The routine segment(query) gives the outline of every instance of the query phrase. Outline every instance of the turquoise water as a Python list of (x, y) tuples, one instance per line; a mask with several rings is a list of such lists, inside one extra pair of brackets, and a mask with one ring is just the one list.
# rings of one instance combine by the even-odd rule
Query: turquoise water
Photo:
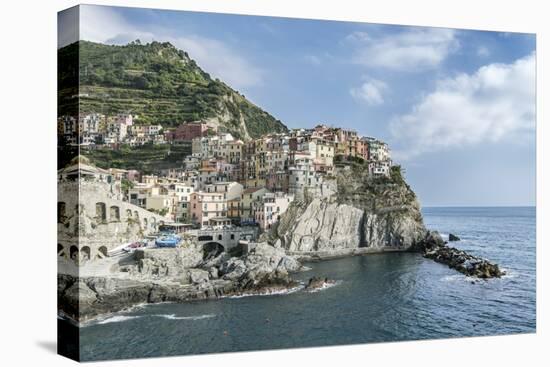
[(179, 304), (150, 305), (104, 319), (80, 329), (81, 360), (95, 360), (163, 356), (362, 343), (535, 332), (535, 207), (517, 208), (427, 208), (423, 210), (426, 225), (444, 234), (455, 233), (463, 240), (452, 245), (496, 262), (509, 273), (505, 278), (474, 282), (443, 265), (410, 253), (371, 255), (307, 264), (312, 270), (298, 274), (297, 278), (305, 281), (313, 275), (324, 276), (337, 280), (336, 285), (314, 293), (299, 290), (289, 294), (235, 298)]

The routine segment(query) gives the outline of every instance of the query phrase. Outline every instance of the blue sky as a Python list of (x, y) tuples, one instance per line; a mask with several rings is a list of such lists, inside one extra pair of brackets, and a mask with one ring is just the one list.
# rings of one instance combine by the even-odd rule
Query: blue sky
[[(423, 205), (533, 205), (535, 201), (535, 35), (525, 34), (296, 19), (93, 6), (82, 6), (80, 14), (80, 39), (122, 45), (138, 38), (143, 42), (168, 41), (187, 52), (204, 70), (221, 79), (291, 127), (311, 127), (320, 122), (355, 129), (361, 134), (378, 137), (390, 143), (395, 160), (405, 168), (407, 178)], [(60, 25), (67, 21), (68, 16), (60, 16)], [(61, 46), (69, 40), (59, 40)]]

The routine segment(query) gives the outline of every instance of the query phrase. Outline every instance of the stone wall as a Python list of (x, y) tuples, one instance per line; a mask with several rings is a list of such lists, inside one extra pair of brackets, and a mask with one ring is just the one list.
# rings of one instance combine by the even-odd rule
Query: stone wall
[(107, 256), (108, 251), (120, 245), (138, 240), (158, 230), (158, 226), (168, 219), (118, 199), (117, 195), (111, 192), (110, 185), (104, 183), (80, 180), (81, 181), (62, 181), (58, 183), (58, 252), (59, 256), (76, 260), (92, 260)]

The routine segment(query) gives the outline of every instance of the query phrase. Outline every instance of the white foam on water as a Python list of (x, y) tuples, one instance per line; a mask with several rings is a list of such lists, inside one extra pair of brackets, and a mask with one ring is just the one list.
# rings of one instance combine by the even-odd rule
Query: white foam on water
[(517, 273), (504, 268), (502, 268), (500, 269), (506, 273), (500, 278), (505, 279), (510, 279), (517, 278), (519, 274)]
[(331, 288), (341, 284), (342, 282), (342, 280), (338, 280), (338, 281), (326, 283), (324, 283), (321, 287), (309, 290), (306, 290), (310, 293), (315, 293)]
[(177, 316), (174, 314), (159, 314), (155, 315), (149, 315), (152, 317), (160, 317), (171, 320), (198, 320), (212, 318), (217, 316), (214, 314), (209, 314), (194, 316)]
[(138, 318), (142, 317), (140, 316), (134, 316), (120, 315), (116, 315), (103, 320), (98, 320), (100, 321), (95, 322), (95, 324), (104, 324), (113, 323), (122, 322)]
[(286, 295), (291, 294), (303, 289), (305, 285), (301, 284), (293, 288), (273, 291), (265, 291), (258, 293), (245, 293), (237, 295), (233, 295), (225, 297), (221, 297), (224, 298), (235, 299), (247, 297), (260, 296), (284, 295)]

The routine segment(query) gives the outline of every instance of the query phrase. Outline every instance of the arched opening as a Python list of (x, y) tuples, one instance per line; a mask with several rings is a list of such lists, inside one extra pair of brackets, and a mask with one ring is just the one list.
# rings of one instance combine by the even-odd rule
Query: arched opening
[(139, 220), (139, 214), (137, 210), (135, 210), (134, 213), (134, 218), (137, 220)]
[(90, 247), (86, 246), (84, 246), (80, 251), (80, 255), (81, 261), (86, 261), (90, 260), (91, 256), (90, 258), (91, 252)]
[(106, 222), (107, 216), (106, 211), (106, 207), (105, 203), (101, 202), (97, 202), (99, 203), (96, 203), (96, 219), (97, 223), (102, 223)]
[(78, 256), (79, 254), (78, 247), (74, 245), (70, 247), (69, 255), (71, 260), (78, 261)]
[(147, 218), (144, 218), (143, 220), (144, 228), (147, 229), (148, 223), (148, 222)]
[(218, 240), (221, 241), (222, 240), (222, 236), (220, 233), (218, 236)]
[(209, 242), (203, 245), (203, 259), (206, 260), (214, 258), (218, 256), (224, 251), (224, 247), (220, 244), (216, 242)]
[(64, 202), (58, 202), (57, 207), (57, 221), (58, 223), (62, 223), (65, 221), (66, 217), (66, 203)]
[(59, 257), (66, 257), (65, 249), (62, 245), (58, 243), (57, 246), (57, 253)]
[(106, 246), (102, 246), (98, 248), (97, 258), (104, 258), (108, 256), (108, 251)]
[(128, 221), (130, 221), (132, 218), (132, 211), (129, 209), (127, 209), (126, 212), (126, 216)]
[(111, 206), (110, 209), (110, 220), (113, 222), (119, 222), (120, 220), (120, 210), (118, 206)]
[(151, 229), (154, 229), (152, 230), (156, 229), (156, 221), (155, 217), (152, 217), (150, 221)]

